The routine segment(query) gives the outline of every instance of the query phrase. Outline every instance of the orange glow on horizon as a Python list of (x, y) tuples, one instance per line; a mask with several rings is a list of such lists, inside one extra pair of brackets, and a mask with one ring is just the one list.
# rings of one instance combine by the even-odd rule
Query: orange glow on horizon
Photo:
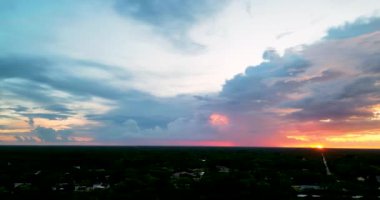
[(214, 113), (209, 116), (209, 121), (211, 125), (216, 126), (224, 126), (229, 124), (229, 119), (226, 115)]
[(15, 136), (11, 135), (0, 135), (0, 142), (16, 142), (17, 140), (17, 138)]
[(233, 147), (237, 145), (233, 142), (229, 141), (210, 141), (206, 140), (204, 141), (179, 141), (172, 143), (175, 145), (193, 146), (201, 146), (222, 147)]
[(324, 149), (324, 146), (320, 144), (315, 144), (317, 145), (312, 145), (311, 147), (316, 149), (320, 149), (320, 150)]
[(323, 131), (316, 131), (300, 133), (301, 132), (285, 132), (284, 136), (282, 136), (286, 139), (281, 141), (281, 146), (288, 147), (316, 148), (318, 145), (327, 146), (330, 148), (363, 148), (380, 149), (380, 129), (376, 129), (362, 130), (342, 131), (338, 130), (338, 131), (331, 130), (331, 131), (327, 133)]
[(73, 136), (74, 137), (69, 137), (69, 140), (77, 142), (89, 142), (94, 141), (94, 138), (89, 137), (85, 137)]

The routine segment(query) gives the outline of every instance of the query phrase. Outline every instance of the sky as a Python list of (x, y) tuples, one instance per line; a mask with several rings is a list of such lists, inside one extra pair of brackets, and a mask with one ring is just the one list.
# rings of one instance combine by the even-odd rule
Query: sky
[(0, 145), (111, 145), (234, 146), (309, 147), (323, 146), (333, 148), (380, 148), (380, 0), (326, 0), (314, 1), (292, 0), (123, 0), (68, 0), (62, 1), (40, 0), (0, 0)]

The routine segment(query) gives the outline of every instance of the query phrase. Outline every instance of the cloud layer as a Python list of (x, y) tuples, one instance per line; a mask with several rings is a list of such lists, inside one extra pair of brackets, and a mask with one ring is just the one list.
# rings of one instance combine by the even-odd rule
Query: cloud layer
[[(235, 64), (243, 63), (236, 54), (245, 53), (232, 47), (237, 45), (244, 49), (251, 43), (242, 46), (238, 40), (229, 40), (245, 33), (224, 31), (221, 22), (228, 24), (228, 20), (245, 20), (255, 22), (255, 3), (229, 3), (222, 1), (181, 1), (171, 0), (164, 4), (159, 1), (114, 0), (107, 3), (96, 1), (92, 4), (70, 1), (56, 7), (47, 2), (41, 7), (24, 2), (18, 4), (8, 0), (0, 3), (0, 15), (3, 19), (0, 24), (10, 29), (0, 31), (0, 99), (0, 141), (4, 143), (31, 144), (42, 143), (46, 144), (169, 145), (310, 146), (318, 144), (335, 147), (380, 147), (380, 119), (380, 33), (379, 18), (375, 16), (358, 18), (340, 24), (331, 24), (317, 40), (281, 49), (268, 48), (261, 53), (261, 58), (237, 74), (230, 71), (234, 68), (243, 69), (244, 66), (234, 66), (229, 58), (237, 60)], [(283, 29), (281, 33), (273, 33), (273, 46), (282, 47), (279, 42), (300, 32)], [(202, 89), (210, 85), (219, 85), (212, 91)], [(230, 74), (223, 84), (224, 70)], [(219, 41), (233, 41), (238, 43), (224, 44)], [(103, 21), (94, 24), (92, 17)], [(259, 39), (252, 37), (243, 38), (247, 41)], [(242, 13), (234, 12), (243, 5)], [(39, 19), (52, 26), (48, 28)], [(54, 9), (54, 13), (49, 12), (47, 8)], [(100, 8), (99, 12), (95, 14), (93, 10)], [(233, 66), (223, 68), (226, 63)]]

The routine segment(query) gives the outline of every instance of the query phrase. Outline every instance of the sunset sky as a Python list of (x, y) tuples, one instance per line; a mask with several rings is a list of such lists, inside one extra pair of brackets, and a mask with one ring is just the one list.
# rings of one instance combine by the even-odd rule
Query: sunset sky
[(7, 145), (53, 144), (64, 145), (177, 145), (215, 146), (335, 147), (362, 148), (380, 148), (380, 0), (321, 0), (315, 1), (293, 0), (110, 0), (67, 0), (63, 1), (41, 0), (0, 0), (0, 144)]

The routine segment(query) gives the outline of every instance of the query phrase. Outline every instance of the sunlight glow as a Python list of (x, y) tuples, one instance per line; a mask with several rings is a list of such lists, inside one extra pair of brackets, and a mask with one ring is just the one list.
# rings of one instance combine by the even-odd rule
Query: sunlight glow
[(69, 140), (77, 142), (90, 142), (94, 140), (95, 139), (90, 137), (86, 137), (72, 136), (74, 137), (69, 137)]
[(327, 118), (328, 119), (322, 119), (318, 121), (325, 123), (328, 123), (332, 121), (331, 119)]
[(374, 106), (372, 110), (373, 110), (373, 118), (372, 116), (371, 120), (380, 120), (380, 105), (376, 105), (378, 106)]
[(378, 131), (379, 130), (372, 132), (369, 131), (367, 132), (351, 133), (347, 134), (338, 136), (331, 136), (326, 138), (327, 141), (336, 142), (336, 143), (341, 142), (356, 142), (354, 143), (363, 142), (379, 142), (380, 140), (380, 135)]
[(289, 139), (292, 139), (300, 141), (309, 141), (311, 140), (307, 137), (309, 136), (305, 136), (302, 135), (298, 136), (285, 136)]
[(209, 121), (211, 125), (216, 126), (224, 126), (229, 124), (229, 119), (226, 115), (214, 113), (209, 116)]
[(0, 135), (0, 142), (13, 142), (17, 141), (17, 138), (15, 136), (11, 135)]
[(317, 145), (312, 145), (311, 148), (320, 149), (324, 149), (324, 146), (320, 144), (315, 144)]

